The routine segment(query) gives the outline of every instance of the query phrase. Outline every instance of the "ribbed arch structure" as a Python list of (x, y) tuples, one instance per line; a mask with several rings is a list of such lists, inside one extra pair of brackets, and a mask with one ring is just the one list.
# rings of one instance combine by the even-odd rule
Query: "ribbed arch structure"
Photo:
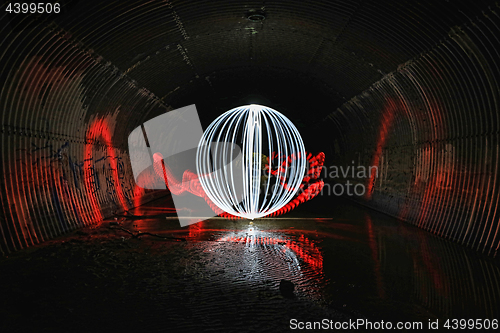
[(5, 255), (107, 217), (161, 194), (135, 187), (127, 149), (127, 136), (135, 127), (169, 110), (196, 103), (204, 128), (225, 111), (244, 104), (264, 104), (281, 112), (299, 129), (308, 152), (325, 152), (325, 166), (376, 166), (379, 173), (366, 179), (336, 178), (324, 182), (365, 184), (368, 192), (355, 200), (444, 237), (494, 256), (500, 246), (499, 213), (499, 79), (500, 21), (498, 4), (493, 1), (305, 1), (113, 1), (61, 1), (62, 12), (48, 15), (7, 14), (2, 6), (0, 14), (0, 106), (1, 112), (0, 253)]

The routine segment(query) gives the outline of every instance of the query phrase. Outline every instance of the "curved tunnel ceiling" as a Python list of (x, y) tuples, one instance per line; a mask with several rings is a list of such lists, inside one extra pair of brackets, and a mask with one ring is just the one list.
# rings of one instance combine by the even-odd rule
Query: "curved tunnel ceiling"
[(115, 211), (130, 208), (155, 194), (136, 188), (127, 155), (127, 135), (144, 121), (172, 109), (196, 103), (204, 127), (227, 109), (250, 102), (266, 104), (286, 114), (302, 132), (309, 151), (325, 151), (328, 166), (366, 165), (378, 167), (377, 177), (360, 180), (346, 178), (333, 180), (365, 183), (369, 192), (356, 200), (435, 233), (496, 256), (500, 241), (498, 207), (498, 169), (499, 27), (498, 4), (492, 1), (426, 1), (62, 1), (62, 10), (59, 14), (21, 15), (12, 13), (2, 16), (0, 70), (3, 85), (0, 100), (2, 107), (2, 195), (1, 250), (5, 253), (34, 244), (83, 225), (92, 224)]

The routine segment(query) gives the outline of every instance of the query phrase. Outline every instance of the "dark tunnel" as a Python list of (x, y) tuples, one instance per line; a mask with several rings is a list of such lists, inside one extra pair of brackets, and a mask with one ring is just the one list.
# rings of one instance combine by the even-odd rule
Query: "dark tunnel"
[[(360, 320), (422, 321), (424, 328), (437, 320), (441, 326), (492, 329), (498, 326), (500, 297), (498, 251), (500, 245), (499, 218), (500, 3), (488, 0), (463, 0), (208, 1), (90, 1), (64, 0), (37, 4), (5, 1), (0, 14), (1, 149), (0, 274), (3, 299), (0, 303), (2, 331), (98, 331), (111, 328), (178, 331), (228, 330), (282, 331), (306, 326), (328, 318), (338, 323)], [(275, 219), (233, 220), (217, 217), (183, 228), (177, 223), (169, 191), (139, 187), (132, 168), (128, 144), (129, 133), (153, 118), (194, 103), (203, 129), (225, 111), (246, 104), (262, 104), (283, 113), (299, 130), (308, 153), (325, 155), (319, 178), (324, 186), (318, 196)], [(161, 282), (146, 282), (164, 275), (150, 266), (162, 265), (181, 250), (184, 273)], [(220, 260), (214, 252), (229, 253), (242, 245), (260, 269), (229, 266), (244, 257)], [(190, 265), (204, 267), (189, 274), (196, 292), (190, 295), (188, 286), (179, 284)], [(210, 278), (206, 262), (192, 258), (207, 255), (221, 265)], [(295, 283), (295, 298), (287, 298), (281, 279)], [(95, 273), (112, 255), (118, 268)], [(129, 274), (138, 276), (117, 288), (116, 276)], [(136, 232), (173, 236), (186, 242), (144, 236)], [(125, 269), (136, 259), (148, 264), (148, 268)], [(235, 273), (252, 271), (233, 288)], [(231, 317), (223, 320), (215, 309), (220, 305)], [(77, 286), (74, 292), (66, 293), (65, 285)], [(94, 282), (95, 292), (84, 289)], [(98, 317), (102, 325), (88, 323)], [(89, 300), (75, 301), (86, 293)], [(359, 331), (371, 331), (365, 324)]]

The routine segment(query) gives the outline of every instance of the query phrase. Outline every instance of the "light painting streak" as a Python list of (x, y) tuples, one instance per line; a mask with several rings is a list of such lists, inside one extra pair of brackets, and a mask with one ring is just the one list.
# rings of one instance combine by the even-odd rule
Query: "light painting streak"
[[(200, 177), (200, 182), (209, 199), (218, 207), (227, 213), (244, 218), (253, 219), (269, 215), (281, 209), (291, 200), (298, 190), (303, 178), (307, 163), (305, 148), (300, 134), (291, 121), (276, 110), (263, 106), (253, 104), (232, 109), (219, 116), (205, 131), (199, 143), (196, 159), (197, 172)], [(276, 165), (279, 166), (278, 172), (272, 173), (272, 167), (264, 169), (263, 154), (267, 159), (274, 151), (276, 155)], [(234, 150), (227, 151), (227, 145), (236, 145), (241, 148), (243, 157), (241, 165), (237, 165), (235, 161), (238, 157)], [(273, 186), (271, 174), (280, 180), (282, 186)], [(241, 196), (238, 190), (238, 186), (242, 187)]]

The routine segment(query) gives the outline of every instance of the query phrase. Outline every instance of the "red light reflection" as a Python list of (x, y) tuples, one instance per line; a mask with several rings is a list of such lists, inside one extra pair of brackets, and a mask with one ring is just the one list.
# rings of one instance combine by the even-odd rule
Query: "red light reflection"
[[(396, 102), (389, 98), (382, 114), (382, 118), (375, 150), (372, 162), (371, 167), (375, 167), (379, 168), (380, 158), (388, 136), (391, 127), (394, 119), (394, 115), (397, 108)], [(377, 175), (375, 171), (374, 173), (370, 173), (370, 178), (368, 179), (367, 190), (365, 195), (365, 199), (371, 200)]]
[(302, 234), (296, 241), (283, 237), (274, 237), (269, 233), (257, 231), (256, 235), (253, 234), (224, 236), (218, 239), (217, 242), (225, 241), (245, 244), (249, 246), (270, 246), (272, 245), (277, 246), (281, 245), (284, 251), (289, 250), (293, 252), (313, 269), (318, 273), (322, 273), (323, 267), (323, 257), (321, 252), (314, 242)]
[(370, 249), (372, 254), (372, 258), (374, 263), (374, 270), (375, 276), (378, 295), (381, 298), (385, 298), (385, 292), (382, 275), (381, 268), (381, 263), (379, 257), (377, 241), (374, 234), (373, 228), (373, 224), (371, 218), (368, 214), (365, 214), (366, 225), (368, 233), (368, 240)]
[(118, 173), (117, 161), (112, 143), (110, 129), (108, 123), (105, 119), (96, 119), (89, 127), (86, 137), (86, 141), (84, 155), (84, 171), (86, 192), (91, 202), (92, 210), (95, 220), (103, 220), (97, 195), (97, 189), (95, 184), (92, 180), (94, 176), (91, 171), (93, 166), (93, 155), (94, 141), (97, 139), (102, 139), (104, 144), (106, 147), (106, 153), (109, 158), (109, 163), (112, 173), (113, 181), (120, 204), (123, 210), (127, 210), (127, 205), (121, 186)]

